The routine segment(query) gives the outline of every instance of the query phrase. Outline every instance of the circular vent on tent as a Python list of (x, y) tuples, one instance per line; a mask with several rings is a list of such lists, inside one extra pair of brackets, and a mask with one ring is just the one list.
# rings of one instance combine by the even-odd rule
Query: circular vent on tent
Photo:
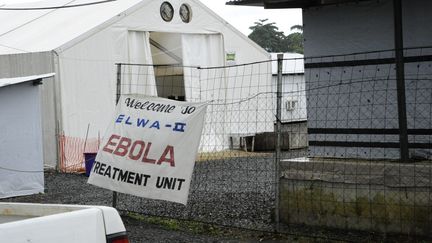
[(160, 7), (160, 14), (163, 20), (167, 22), (170, 22), (173, 18), (174, 10), (172, 5), (168, 2), (163, 2)]
[(186, 4), (182, 4), (180, 7), (179, 13), (181, 20), (185, 23), (189, 23), (191, 20), (192, 15), (191, 8), (190, 6)]

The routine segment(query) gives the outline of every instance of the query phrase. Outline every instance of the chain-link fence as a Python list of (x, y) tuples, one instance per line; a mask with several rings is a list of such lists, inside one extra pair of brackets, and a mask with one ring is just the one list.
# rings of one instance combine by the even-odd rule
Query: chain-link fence
[[(309, 158), (281, 161), (281, 191), (280, 206), (282, 221), (291, 224), (304, 224), (314, 226), (388, 233), (400, 233), (430, 236), (432, 216), (431, 211), (432, 106), (432, 87), (431, 48), (415, 48), (404, 50), (405, 86), (406, 103), (397, 102), (401, 93), (397, 86), (398, 80), (393, 50), (326, 57), (309, 58), (305, 59), (309, 149)], [(402, 151), (399, 143), (403, 139), (407, 139), (410, 160), (400, 161)], [(407, 119), (401, 121), (399, 115), (400, 109), (406, 109)], [(402, 126), (406, 126), (408, 137), (402, 137)]]
[[(275, 173), (274, 142), (272, 148), (260, 147), (254, 135), (268, 133), (273, 135), (275, 119), (275, 95), (273, 91), (272, 68), (270, 61), (229, 67), (206, 68), (175, 66), (119, 65), (119, 88), (122, 94), (133, 92), (149, 94), (177, 100), (200, 101), (209, 102), (198, 157), (196, 163), (187, 206), (178, 205), (174, 203), (150, 200), (119, 194), (117, 208), (154, 215), (196, 220), (218, 224), (268, 230), (272, 230), (272, 218), (275, 206)], [(136, 84), (148, 82), (145, 87)], [(152, 73), (156, 77), (152, 81)]]
[[(296, 225), (306, 225), (324, 228), (430, 235), (432, 222), (431, 193), (432, 168), (431, 163), (432, 149), (432, 48), (404, 49), (406, 104), (398, 103), (397, 75), (395, 69), (394, 50), (325, 57), (276, 60), (224, 67), (205, 68), (201, 67), (165, 66), (118, 64), (118, 94), (139, 93), (181, 100), (209, 102), (199, 153), (196, 163), (187, 206), (119, 194), (117, 204), (118, 209), (160, 216), (172, 217), (261, 230), (290, 230)], [(400, 161), (400, 125), (406, 125), (410, 160)], [(407, 120), (401, 123), (398, 115), (401, 108), (406, 109)]]

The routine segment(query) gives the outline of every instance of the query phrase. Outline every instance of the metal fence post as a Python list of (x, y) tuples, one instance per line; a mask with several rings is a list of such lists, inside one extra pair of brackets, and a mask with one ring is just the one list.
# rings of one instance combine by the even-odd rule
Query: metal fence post
[(396, 73), (397, 83), (397, 96), (399, 128), (400, 134), (399, 133), (400, 151), (400, 161), (405, 162), (409, 159), (408, 138), (407, 119), (406, 106), (405, 83), (404, 64), (403, 44), (402, 11), (401, 0), (393, 0), (394, 10), (394, 22), (395, 44)]
[[(121, 92), (121, 63), (117, 63), (117, 73), (116, 90), (116, 106), (118, 103), (120, 98)], [(112, 207), (116, 208), (117, 204), (117, 196), (118, 196), (116, 191), (113, 191)]]
[(116, 104), (117, 104), (120, 98), (121, 92), (121, 68), (122, 64), (120, 63), (115, 64), (117, 65), (117, 77), (116, 81), (117, 79), (116, 88)]
[(283, 54), (277, 54), (277, 91), (276, 114), (276, 130), (275, 163), (275, 200), (276, 198), (275, 207), (275, 215), (276, 231), (279, 232), (280, 230), (280, 217), (279, 213), (280, 209), (280, 171), (281, 149), (281, 122), (282, 88), (282, 74), (283, 58)]

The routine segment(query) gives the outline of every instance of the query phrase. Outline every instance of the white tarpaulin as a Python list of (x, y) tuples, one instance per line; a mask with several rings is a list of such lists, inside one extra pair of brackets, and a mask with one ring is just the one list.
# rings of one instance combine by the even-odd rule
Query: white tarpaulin
[(203, 126), (204, 117), (207, 105), (202, 103), (180, 102), (161, 98), (133, 95), (125, 95), (120, 98), (114, 116), (109, 125), (90, 175), (88, 183), (115, 191), (153, 199), (159, 199), (186, 204), (194, 165)]
[[(128, 90), (124, 90), (123, 93), (136, 94), (143, 94), (151, 96), (157, 96), (157, 92), (156, 87), (152, 58), (150, 47), (149, 33), (142, 31), (128, 31), (128, 49), (129, 63), (136, 64), (145, 64), (143, 65), (127, 66), (128, 70), (128, 73), (124, 75), (129, 87), (121, 87)], [(142, 74), (137, 76), (136, 73)]]
[[(182, 37), (183, 63), (184, 66), (218, 67), (219, 67), (224, 65), (223, 54), (223, 43), (222, 36), (219, 34), (210, 35), (196, 34), (183, 34)], [(200, 90), (195, 87), (199, 87), (199, 77), (192, 75), (188, 75), (189, 68), (185, 68), (185, 75), (186, 99), (189, 101), (195, 101), (200, 100)], [(218, 88), (222, 88), (220, 83), (218, 84), (212, 84), (213, 90), (217, 90)], [(201, 70), (201, 75), (205, 77), (207, 70)], [(217, 72), (223, 72), (220, 68)], [(219, 75), (213, 77), (220, 77), (220, 73)]]
[[(183, 65), (187, 66), (214, 67), (220, 67), (224, 65), (224, 55), (223, 37), (219, 34), (208, 35), (198, 34), (182, 34)], [(219, 102), (227, 97), (225, 93), (227, 89), (226, 80), (224, 76), (225, 69), (221, 68), (201, 69), (199, 75), (188, 75), (189, 68), (185, 68), (184, 73), (186, 100), (191, 101), (206, 100)], [(206, 124), (212, 123), (212, 121), (222, 121), (220, 122), (213, 122), (213, 126), (205, 126), (203, 134), (203, 139), (204, 143), (212, 145), (199, 148), (202, 151), (211, 151), (215, 149), (221, 150), (228, 147), (224, 145), (224, 136), (221, 134), (226, 134), (224, 131), (227, 125), (223, 122), (226, 118), (226, 112), (220, 109), (226, 109), (223, 107), (210, 105), (208, 108), (208, 114), (206, 117)], [(211, 77), (203, 80), (202, 77)]]

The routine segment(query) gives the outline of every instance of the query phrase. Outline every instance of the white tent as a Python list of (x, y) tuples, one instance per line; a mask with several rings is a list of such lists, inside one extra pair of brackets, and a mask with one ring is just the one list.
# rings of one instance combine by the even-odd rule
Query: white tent
[[(84, 138), (90, 123), (89, 138), (96, 138), (99, 132), (103, 133), (114, 107), (116, 86), (116, 63), (172, 64), (181, 59), (183, 65), (206, 66), (218, 66), (226, 64), (226, 54), (230, 54), (230, 64), (250, 62), (269, 59), (269, 55), (262, 49), (197, 0), (174, 1), (146, 0), (121, 0), (91, 5), (92, 0), (50, 0), (3, 7), (24, 8), (33, 10), (1, 10), (0, 18), (0, 63), (4, 64), (0, 69), (8, 71), (3, 76), (11, 77), (25, 73), (27, 75), (53, 71), (57, 73), (54, 84), (44, 87), (44, 106), (42, 107), (44, 120), (44, 160), (47, 165), (56, 166), (56, 153), (52, 151), (56, 144), (56, 133), (64, 131), (65, 135)], [(136, 80), (145, 84), (140, 86), (130, 88), (129, 92), (135, 92), (163, 96), (154, 88), (157, 81), (152, 76), (157, 71), (147, 66), (145, 72), (150, 75), (144, 80)], [(162, 19), (161, 11), (163, 3), (169, 3), (173, 10), (162, 13), (173, 13), (171, 22)], [(191, 13), (189, 22), (181, 20), (179, 9), (182, 5), (187, 7)], [(194, 87), (197, 81), (192, 76), (184, 77), (184, 86)], [(185, 89), (184, 94), (188, 100), (195, 100), (197, 95), (193, 89)]]
[(47, 74), (37, 76), (21, 77), (6, 79), (0, 79), (0, 111), (1, 115), (0, 124), (0, 198), (3, 198), (44, 192), (43, 158), (42, 145), (42, 134), (40, 93), (39, 84), (42, 79), (53, 76), (55, 74)]

